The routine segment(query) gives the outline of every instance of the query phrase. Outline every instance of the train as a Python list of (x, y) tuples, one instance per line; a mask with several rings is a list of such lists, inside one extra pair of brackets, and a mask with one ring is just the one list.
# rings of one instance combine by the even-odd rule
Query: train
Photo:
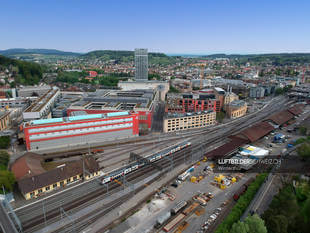
[[(127, 174), (144, 166), (145, 164), (146, 163), (139, 161), (141, 162), (134, 162), (124, 167), (116, 169), (117, 170), (112, 171), (108, 174), (104, 175), (102, 179), (101, 184), (105, 184), (111, 182), (111, 181)], [(184, 141), (180, 143), (178, 143), (168, 148), (153, 154), (146, 156), (145, 158), (149, 160), (149, 162), (154, 162), (166, 156), (168, 156), (174, 153), (190, 146), (192, 144), (188, 141)]]

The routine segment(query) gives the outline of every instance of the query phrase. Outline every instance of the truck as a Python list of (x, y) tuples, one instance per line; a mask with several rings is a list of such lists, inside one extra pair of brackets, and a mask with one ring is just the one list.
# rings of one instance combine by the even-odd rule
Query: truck
[(185, 201), (181, 201), (177, 203), (175, 207), (171, 209), (171, 214), (175, 214), (174, 215), (176, 214), (183, 208), (187, 205), (187, 202)]
[(184, 181), (190, 174), (190, 173), (186, 171), (186, 172), (183, 173), (178, 176), (178, 180)]
[(158, 229), (171, 217), (171, 213), (172, 212), (168, 211), (162, 214), (162, 215), (157, 218), (156, 222), (154, 227), (157, 229)]
[(279, 133), (275, 135), (273, 141), (273, 142), (277, 143), (281, 143), (285, 141), (285, 135)]
[(185, 216), (183, 213), (181, 213), (177, 216), (166, 225), (163, 229), (165, 232), (168, 232), (173, 228), (186, 217)]
[(199, 204), (203, 206), (207, 205), (207, 202), (202, 198), (198, 196), (194, 196), (193, 199), (193, 200), (198, 202)]

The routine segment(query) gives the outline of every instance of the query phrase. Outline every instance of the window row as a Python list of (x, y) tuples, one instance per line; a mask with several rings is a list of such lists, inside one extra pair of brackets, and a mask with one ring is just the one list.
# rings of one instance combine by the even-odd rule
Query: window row
[(29, 139), (32, 140), (44, 138), (53, 137), (64, 136), (68, 135), (72, 135), (84, 133), (100, 131), (117, 129), (120, 128), (126, 128), (131, 127), (134, 125), (131, 123), (127, 123), (125, 124), (121, 124), (104, 126), (89, 128), (80, 129), (64, 131), (56, 132), (45, 133), (33, 135), (30, 135)]
[(127, 122), (132, 121), (132, 118), (125, 118), (121, 119), (109, 120), (101, 121), (91, 122), (72, 124), (58, 126), (50, 127), (39, 128), (29, 129), (29, 133), (40, 132), (57, 130), (66, 129), (76, 128), (99, 125), (106, 124), (112, 124), (116, 123)]

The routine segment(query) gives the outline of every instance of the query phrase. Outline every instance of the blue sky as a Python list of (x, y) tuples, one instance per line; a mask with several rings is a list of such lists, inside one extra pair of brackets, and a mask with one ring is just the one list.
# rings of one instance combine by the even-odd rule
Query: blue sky
[(0, 49), (17, 48), (46, 48), (80, 52), (103, 49), (132, 50), (137, 47), (147, 48), (151, 51), (170, 53), (206, 54), (215, 53), (257, 53), (280, 52), (310, 52), (310, 0), (182, 0), (60, 0), (15, 0), (10, 1), (0, 0)]

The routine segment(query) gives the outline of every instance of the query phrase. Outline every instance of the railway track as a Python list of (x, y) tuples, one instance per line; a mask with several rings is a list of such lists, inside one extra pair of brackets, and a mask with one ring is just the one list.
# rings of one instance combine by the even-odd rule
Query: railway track
[[(219, 129), (211, 129), (205, 130), (198, 132), (193, 132), (193, 134), (179, 137), (176, 138), (181, 139), (189, 139), (193, 140), (193, 149), (191, 153), (196, 154), (200, 152), (202, 148), (206, 149), (210, 143), (220, 142), (222, 139), (247, 127), (252, 123), (259, 121), (255, 117), (246, 122), (242, 121), (232, 125), (234, 126), (233, 130), (228, 129), (223, 133), (221, 135), (211, 139), (194, 141), (201, 138), (201, 136), (207, 132), (214, 132)], [(87, 198), (83, 197), (79, 197), (79, 201), (65, 204), (63, 207), (66, 211), (72, 211), (79, 206), (83, 206), (86, 202), (88, 206), (89, 204), (89, 195)], [(45, 221), (41, 213), (41, 217), (37, 216), (31, 219), (28, 219), (25, 224), (25, 229), (32, 229), (34, 226), (42, 224), (42, 220)], [(105, 193), (98, 191), (97, 187), (92, 188), (94, 189), (88, 190), (90, 195), (91, 193), (92, 197), (90, 200), (96, 200), (95, 198)], [(59, 215), (59, 211), (55, 210), (50, 210), (47, 215), (46, 214), (47, 219), (55, 219), (56, 216)], [(260, 120), (271, 114), (268, 112), (261, 116)], [(116, 188), (121, 186), (114, 184), (113, 185), (116, 193)], [(161, 142), (170, 141), (172, 140), (170, 138), (166, 140), (161, 140)], [(134, 178), (127, 178), (132, 181), (136, 179)], [(26, 208), (27, 213), (29, 214), (29, 210)], [(201, 147), (196, 148), (197, 145), (200, 145)], [(186, 153), (182, 151), (176, 153), (182, 153)], [(167, 165), (167, 160), (163, 162)], [(150, 172), (155, 170), (151, 168)], [(151, 145), (155, 142), (150, 142)], [(139, 170), (141, 175), (142, 170)], [(135, 146), (137, 145), (132, 145)], [(26, 220), (22, 221), (23, 222)]]
[[(86, 196), (80, 198), (67, 204), (61, 207), (67, 212), (77, 211), (82, 209), (107, 197), (107, 191), (104, 186), (98, 184), (99, 188), (97, 191), (90, 193)], [(129, 174), (126, 179), (129, 183), (138, 182), (149, 176), (154, 173), (154, 168), (150, 165), (143, 166), (144, 167)], [(33, 230), (40, 229), (44, 223), (44, 218), (43, 214), (38, 216), (35, 216), (27, 220), (26, 222), (22, 221), (23, 225), (24, 232), (32, 232)], [(60, 220), (60, 213), (58, 208), (51, 210), (45, 216), (48, 224)], [(181, 163), (185, 161), (184, 156), (191, 151), (191, 146), (181, 151), (176, 152), (173, 156), (174, 161), (177, 164)], [(120, 184), (113, 182), (109, 182), (109, 190), (108, 195), (112, 195), (117, 192), (122, 188)], [(155, 163), (164, 168), (171, 166), (163, 160), (160, 160)], [(53, 219), (53, 221), (49, 220)]]

